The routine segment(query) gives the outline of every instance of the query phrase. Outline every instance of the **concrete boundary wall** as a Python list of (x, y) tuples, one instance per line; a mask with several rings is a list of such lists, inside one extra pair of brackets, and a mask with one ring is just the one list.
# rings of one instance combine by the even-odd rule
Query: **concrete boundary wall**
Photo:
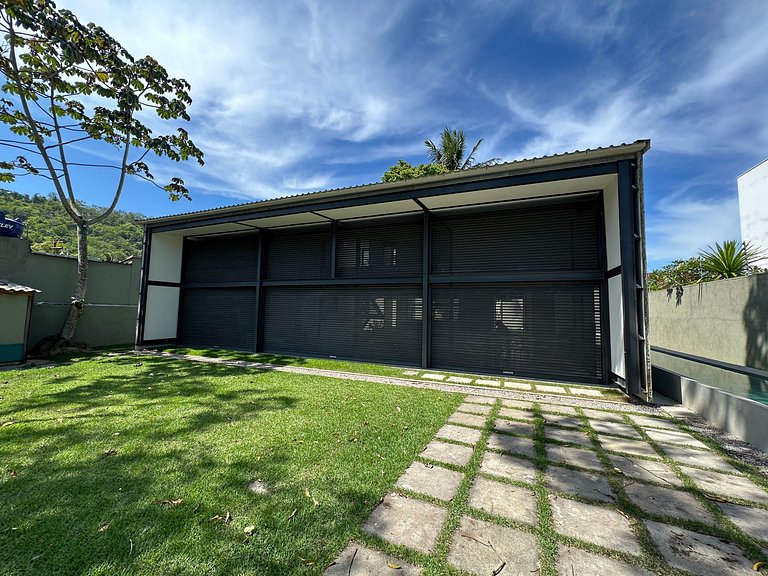
[(649, 292), (650, 317), (650, 341), (652, 346), (682, 352), (766, 371), (768, 367), (768, 273), (750, 276), (716, 281), (683, 287), (681, 293), (674, 289)]
[(735, 395), (697, 381), (669, 370), (653, 366), (652, 373), (655, 391), (669, 397), (723, 429), (761, 450), (768, 452), (768, 405)]
[[(36, 253), (30, 252), (30, 241), (22, 239), (0, 237), (0, 278), (35, 288), (41, 291), (35, 298), (31, 317), (28, 344), (29, 351), (43, 338), (56, 334), (60, 331), (66, 315), (76, 279), (77, 258)], [(73, 340), (95, 346), (134, 343), (141, 269), (141, 259), (135, 257), (132, 264), (124, 264), (95, 261), (89, 262), (89, 276), (85, 310), (79, 323)]]

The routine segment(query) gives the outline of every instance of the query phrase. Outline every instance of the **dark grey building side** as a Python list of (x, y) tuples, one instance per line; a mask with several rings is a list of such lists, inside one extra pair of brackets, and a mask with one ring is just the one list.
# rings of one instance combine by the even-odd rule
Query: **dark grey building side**
[(340, 358), (434, 368), (597, 383), (618, 383), (637, 396), (649, 394), (645, 337), (642, 200), (639, 166), (648, 142), (564, 155), (395, 184), (384, 184), (324, 192), (148, 221), (137, 345), (171, 342), (194, 347), (220, 347), (268, 353)]

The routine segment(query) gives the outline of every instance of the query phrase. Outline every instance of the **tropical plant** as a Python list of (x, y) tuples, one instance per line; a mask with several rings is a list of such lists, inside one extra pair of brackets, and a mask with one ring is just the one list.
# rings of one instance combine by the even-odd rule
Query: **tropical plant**
[(648, 273), (647, 280), (647, 285), (650, 290), (656, 290), (669, 289), (682, 286), (696, 284), (709, 278), (708, 274), (703, 267), (701, 258), (697, 257), (693, 257), (686, 260), (675, 260), (659, 269), (654, 270)]
[(702, 250), (699, 254), (702, 261), (702, 266), (711, 279), (723, 279), (747, 275), (758, 270), (752, 263), (758, 259), (763, 257), (764, 253), (749, 243), (739, 243), (735, 240), (725, 240), (722, 245), (715, 243), (715, 247), (709, 246), (707, 250)]
[[(54, 349), (73, 337), (78, 320), (84, 309), (88, 268), (88, 230), (114, 212), (122, 192), (127, 175), (136, 176), (154, 184), (154, 177), (145, 161), (149, 153), (176, 161), (194, 159), (203, 165), (203, 155), (181, 127), (169, 134), (155, 135), (146, 123), (146, 111), (154, 111), (161, 120), (188, 120), (187, 107), (192, 104), (186, 80), (173, 78), (150, 55), (137, 60), (101, 28), (93, 24), (82, 25), (73, 13), (64, 9), (58, 10), (52, 0), (14, 0), (0, 3), (0, 32), (4, 33), (5, 43), (0, 49), (0, 73), (4, 75), (2, 89), (8, 97), (0, 99), (0, 121), (7, 125), (13, 136), (0, 141), (8, 156), (0, 162), (0, 181), (13, 181), (17, 176), (34, 175), (49, 179), (60, 202), (77, 227), (78, 274), (71, 306)], [(108, 207), (96, 214), (86, 213), (76, 199), (75, 172), (86, 168), (113, 169), (118, 177)], [(85, 146), (102, 156), (113, 159), (97, 164), (75, 161), (75, 147)], [(171, 199), (190, 198), (182, 179), (173, 177), (166, 186), (156, 185), (166, 191)]]
[(480, 138), (466, 157), (466, 136), (462, 130), (455, 130), (445, 127), (442, 133), (439, 146), (435, 144), (430, 140), (426, 140), (424, 143), (427, 148), (428, 155), (432, 163), (442, 165), (448, 171), (464, 170), (474, 167), (488, 166), (496, 163), (501, 159), (495, 158), (481, 162), (475, 161), (474, 156), (484, 139)]
[(382, 182), (391, 182), (407, 180), (427, 176), (442, 174), (448, 172), (446, 168), (440, 164), (428, 163), (424, 163), (414, 166), (403, 160), (398, 160), (398, 163), (392, 166), (386, 171), (382, 177)]

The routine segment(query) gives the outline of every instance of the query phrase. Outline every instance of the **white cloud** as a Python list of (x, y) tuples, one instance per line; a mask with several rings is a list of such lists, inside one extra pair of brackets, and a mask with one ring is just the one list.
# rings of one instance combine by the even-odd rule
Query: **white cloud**
[(738, 199), (735, 195), (722, 198), (698, 199), (684, 192), (661, 199), (655, 204), (653, 212), (647, 214), (646, 223), (647, 245), (649, 269), (676, 259), (684, 259), (697, 255), (700, 250), (728, 239), (740, 239)]

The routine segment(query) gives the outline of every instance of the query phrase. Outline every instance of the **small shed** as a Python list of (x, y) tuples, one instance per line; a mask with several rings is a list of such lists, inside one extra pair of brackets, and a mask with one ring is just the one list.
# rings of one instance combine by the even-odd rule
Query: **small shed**
[(39, 290), (0, 279), (0, 363), (23, 362), (26, 358), (26, 347), (31, 311), (35, 293)]

